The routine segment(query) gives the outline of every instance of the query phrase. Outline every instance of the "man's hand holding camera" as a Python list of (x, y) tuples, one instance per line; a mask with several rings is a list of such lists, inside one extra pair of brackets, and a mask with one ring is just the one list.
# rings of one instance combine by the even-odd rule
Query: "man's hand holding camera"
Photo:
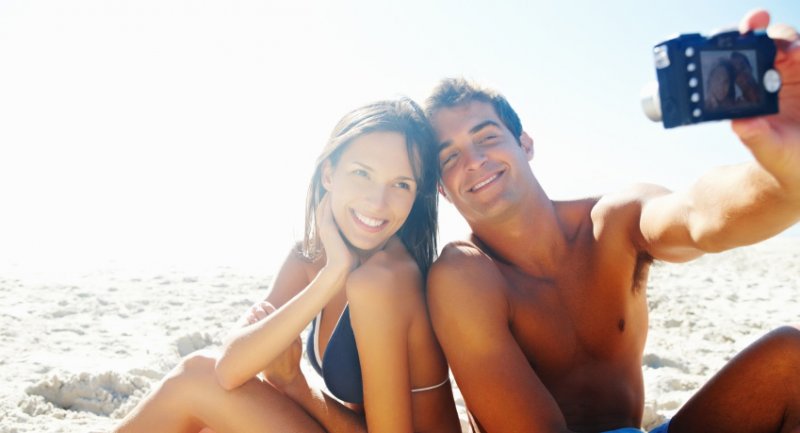
[[(732, 120), (732, 128), (742, 141), (751, 151), (760, 165), (774, 177), (786, 191), (800, 197), (800, 39), (796, 30), (789, 26), (779, 24), (768, 27), (768, 34), (775, 42), (777, 49), (774, 68), (781, 74), (782, 87), (779, 94), (780, 113), (775, 115)], [(767, 28), (770, 18), (766, 11), (754, 11), (744, 18), (740, 26), (740, 31), (744, 32), (752, 30)]]

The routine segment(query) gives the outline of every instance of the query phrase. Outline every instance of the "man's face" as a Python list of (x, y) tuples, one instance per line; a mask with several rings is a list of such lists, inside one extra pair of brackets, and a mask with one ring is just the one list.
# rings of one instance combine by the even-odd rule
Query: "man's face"
[(514, 206), (529, 189), (533, 176), (528, 163), (533, 155), (532, 142), (526, 133), (521, 138), (521, 145), (499, 118), (491, 104), (478, 101), (473, 101), (464, 105), (440, 110), (431, 118), (440, 146), (441, 185), (446, 198), (453, 203), (468, 222), (489, 222), (513, 210)]

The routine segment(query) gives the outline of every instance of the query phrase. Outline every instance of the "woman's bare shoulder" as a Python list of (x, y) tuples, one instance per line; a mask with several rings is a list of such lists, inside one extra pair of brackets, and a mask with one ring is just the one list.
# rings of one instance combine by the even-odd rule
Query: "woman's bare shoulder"
[(399, 306), (401, 302), (415, 300), (422, 297), (423, 280), (421, 272), (416, 263), (399, 240), (393, 238), (383, 250), (377, 252), (358, 268), (352, 272), (347, 282), (347, 289), (348, 299), (352, 302), (362, 300), (373, 305), (382, 304)]

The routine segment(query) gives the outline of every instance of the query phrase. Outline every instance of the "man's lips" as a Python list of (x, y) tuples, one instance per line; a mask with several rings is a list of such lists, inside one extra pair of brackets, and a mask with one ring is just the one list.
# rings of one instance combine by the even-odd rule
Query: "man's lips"
[(492, 174), (484, 178), (472, 187), (468, 189), (468, 192), (473, 192), (471, 193), (477, 192), (486, 187), (492, 183), (500, 177), (504, 172), (500, 171)]

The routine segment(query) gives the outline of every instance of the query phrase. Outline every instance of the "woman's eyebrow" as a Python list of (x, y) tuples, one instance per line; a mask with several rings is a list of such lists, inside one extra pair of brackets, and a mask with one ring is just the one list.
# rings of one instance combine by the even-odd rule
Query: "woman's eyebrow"
[[(373, 168), (367, 164), (357, 161), (353, 161), (352, 163), (361, 167), (371, 172), (375, 172), (374, 168)], [(393, 178), (396, 179), (411, 181), (416, 182), (415, 178), (403, 175), (400, 175)]]

